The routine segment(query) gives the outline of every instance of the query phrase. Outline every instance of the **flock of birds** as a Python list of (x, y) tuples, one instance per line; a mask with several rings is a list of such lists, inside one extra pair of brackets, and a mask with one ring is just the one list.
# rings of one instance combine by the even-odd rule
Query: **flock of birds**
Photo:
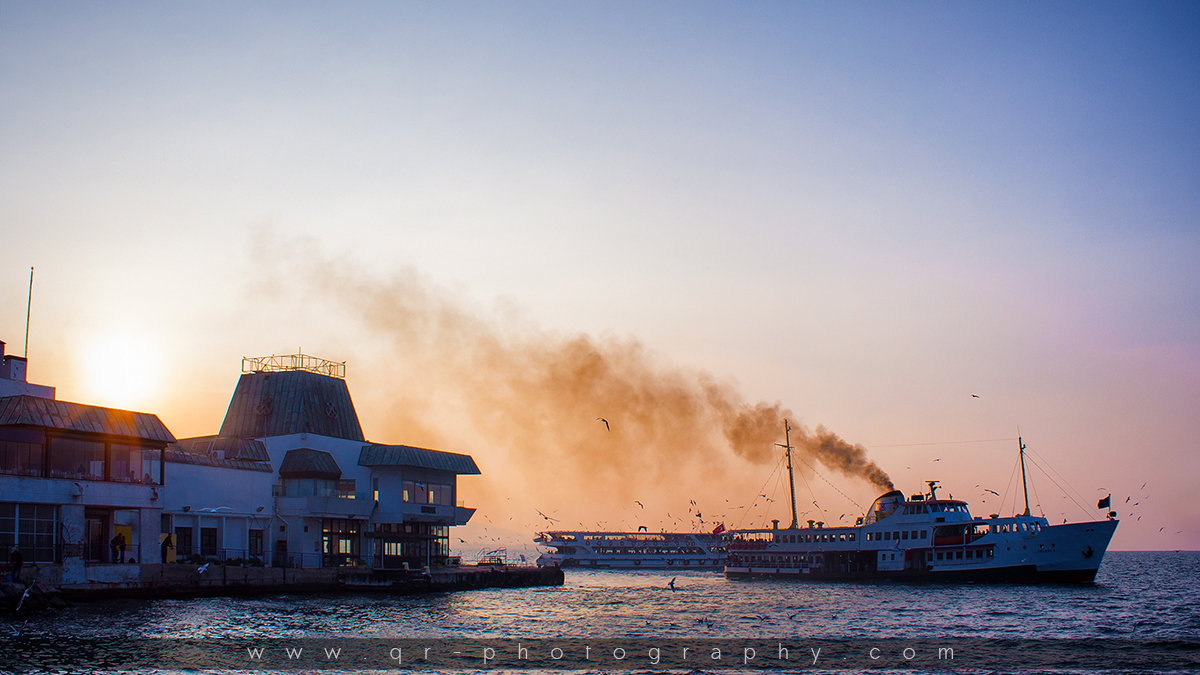
[[(658, 522), (659, 530), (679, 529), (702, 530), (719, 522), (724, 523), (726, 518), (738, 516), (744, 521), (749, 513), (760, 507), (766, 507), (762, 513), (763, 527), (771, 505), (775, 503), (776, 498), (760, 493), (750, 505), (733, 506), (726, 498), (726, 513), (710, 514), (710, 519), (706, 520), (696, 500), (690, 500), (685, 516), (675, 516), (666, 511), (666, 519)], [(541, 520), (514, 524), (514, 517), (508, 517), (507, 526), (520, 526), (522, 533), (507, 528), (496, 528), (496, 524), (486, 515), (482, 516), (493, 529), (483, 526), (481, 535), (471, 542), (459, 537), (457, 542), (467, 545), (484, 546), (483, 550), (498, 545), (520, 545), (528, 543), (527, 534), (537, 522), (543, 527), (559, 526), (563, 520), (555, 516), (557, 509), (548, 513), (535, 508), (534, 511)], [(642, 501), (633, 499), (632, 503), (639, 508), (635, 512), (622, 505), (622, 510), (633, 513), (632, 524), (627, 518), (619, 521), (600, 520), (595, 522), (595, 527), (601, 530), (611, 529), (647, 531), (647, 524), (643, 523), (641, 515), (647, 508)], [(814, 513), (827, 522), (835, 522), (830, 512), (813, 499), (812, 504), (815, 510), (807, 509), (797, 514), (802, 518)], [(986, 505), (992, 497), (1004, 497), (998, 491), (976, 484), (975, 488), (980, 489), (979, 500)], [(612, 425), (607, 418), (597, 416), (596, 421), (602, 423), (606, 432), (612, 432)], [(835, 521), (841, 524), (848, 517), (854, 517), (855, 513), (841, 513)], [(581, 530), (590, 529), (592, 525), (579, 521), (578, 525)], [(1142, 495), (1130, 508), (1136, 507), (1149, 495)], [(1141, 516), (1135, 512), (1130, 514), (1138, 523)], [(934, 457), (932, 463), (942, 462), (942, 457)], [(980, 395), (972, 393), (971, 399), (980, 399)], [(1133, 499), (1131, 494), (1124, 503), (1129, 504)], [(1165, 526), (1158, 531), (1165, 531)]]

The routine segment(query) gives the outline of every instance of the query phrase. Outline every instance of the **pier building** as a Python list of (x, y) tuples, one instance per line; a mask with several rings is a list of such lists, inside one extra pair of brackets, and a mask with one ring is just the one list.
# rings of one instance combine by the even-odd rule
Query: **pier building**
[(471, 456), (405, 445), (371, 442), (365, 438), (345, 380), (345, 364), (297, 354), (243, 359), (242, 372), (219, 430), (215, 435), (181, 439), (165, 448), (164, 463), (168, 486), (162, 520), (164, 531), (173, 534), (174, 546), (169, 558), (190, 557), (196, 561), (237, 559), (289, 568), (364, 566), (379, 569), (436, 566), (450, 561), (450, 527), (466, 524), (475, 511), (458, 499), (457, 476), (481, 473)]

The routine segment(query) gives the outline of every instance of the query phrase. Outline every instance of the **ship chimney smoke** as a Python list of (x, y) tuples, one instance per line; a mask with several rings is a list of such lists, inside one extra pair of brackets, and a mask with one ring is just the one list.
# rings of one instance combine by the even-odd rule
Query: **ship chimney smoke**
[[(526, 501), (604, 504), (652, 497), (661, 504), (700, 497), (693, 490), (742, 489), (713, 485), (713, 477), (756, 483), (762, 475), (734, 458), (759, 465), (777, 462), (784, 420), (796, 418), (778, 402), (747, 402), (737, 388), (704, 372), (667, 363), (634, 338), (563, 333), (540, 328), (510, 306), (502, 305), (494, 312), (481, 311), (455, 293), (433, 286), (410, 268), (388, 277), (376, 276), (345, 260), (331, 261), (309, 241), (268, 241), (256, 247), (262, 292), (279, 299), (299, 295), (309, 302), (322, 297), (378, 338), (385, 357), (372, 363), (374, 400), (386, 399), (386, 409), (364, 410), (364, 427), (373, 416), (386, 427), (367, 431), (413, 444), (474, 454), (484, 473), (483, 490), (495, 490), (490, 498), (505, 506), (509, 496), (524, 494)], [(798, 426), (793, 439), (798, 457), (881, 487), (891, 487), (887, 475), (866, 457), (865, 450), (818, 426), (815, 431)]]

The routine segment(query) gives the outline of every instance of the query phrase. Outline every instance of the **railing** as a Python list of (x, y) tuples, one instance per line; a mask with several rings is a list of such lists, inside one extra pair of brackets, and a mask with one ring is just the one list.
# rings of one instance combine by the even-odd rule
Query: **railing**
[(293, 355), (273, 355), (265, 357), (243, 357), (242, 364), (242, 373), (303, 371), (345, 379), (345, 362), (337, 362), (298, 353)]

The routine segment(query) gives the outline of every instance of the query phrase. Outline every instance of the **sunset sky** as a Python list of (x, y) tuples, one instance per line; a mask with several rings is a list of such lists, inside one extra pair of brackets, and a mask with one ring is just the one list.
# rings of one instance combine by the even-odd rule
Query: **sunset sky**
[[(305, 352), (347, 363), (347, 378), (368, 439), (473, 454), (485, 475), (461, 480), (460, 498), (480, 510), (464, 539), (527, 541), (553, 512), (568, 526), (755, 526), (787, 516), (771, 444), (733, 448), (722, 410), (775, 410), (811, 430), (820, 425), (865, 450), (906, 494), (935, 479), (979, 515), (1014, 509), (1018, 433), (1031, 450), (1032, 509), (1055, 522), (1101, 517), (1095, 501), (1109, 493), (1121, 518), (1114, 549), (1200, 549), (1200, 125), (1200, 5), (1185, 2), (1001, 3), (632, 3), (33, 3), (0, 2), (0, 338), (23, 353), (29, 268), (34, 268), (29, 380), (58, 387), (60, 399), (155, 412), (178, 437), (216, 433), (245, 357)], [(853, 519), (879, 492), (873, 485), (818, 464), (797, 485), (802, 519)]]

